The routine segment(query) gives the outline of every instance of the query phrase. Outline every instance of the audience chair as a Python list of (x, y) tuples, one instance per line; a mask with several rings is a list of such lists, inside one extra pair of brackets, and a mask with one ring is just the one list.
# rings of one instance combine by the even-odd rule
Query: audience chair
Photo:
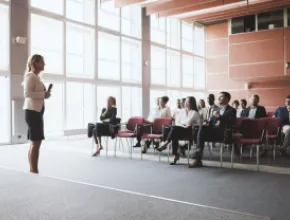
[[(126, 125), (126, 129), (127, 130), (118, 132), (115, 136), (116, 137), (115, 148), (115, 156), (116, 158), (116, 153), (117, 139), (118, 137), (121, 141), (122, 138), (126, 139), (128, 145), (130, 150), (129, 151), (130, 157), (132, 160), (132, 155), (134, 139), (136, 138), (139, 127), (143, 125), (145, 120), (144, 117), (131, 117)], [(129, 144), (128, 142), (127, 140), (129, 140)]]
[(242, 159), (242, 149), (243, 145), (246, 146), (248, 145), (251, 146), (251, 154), (252, 156), (252, 152), (253, 146), (256, 146), (256, 153), (257, 169), (259, 172), (259, 150), (263, 143), (265, 143), (265, 131), (267, 123), (267, 118), (261, 118), (263, 119), (259, 119), (243, 120), (241, 128), (240, 130), (241, 136), (235, 139), (236, 143), (240, 146), (241, 157)]
[[(144, 140), (158, 140), (158, 141), (162, 140), (163, 136), (162, 132), (164, 126), (169, 126), (172, 124), (172, 120), (167, 118), (155, 118), (153, 122), (153, 124), (149, 124), (141, 126), (144, 127), (142, 128), (149, 127), (150, 129), (150, 133), (146, 134), (142, 134), (142, 135), (141, 139)], [(141, 151), (141, 160), (143, 154), (141, 149)], [(159, 162), (160, 160), (160, 152), (159, 154)], [(155, 153), (155, 148), (154, 151)]]
[[(187, 137), (185, 137), (179, 140), (180, 141), (185, 141), (187, 144), (187, 154), (188, 166), (189, 164), (190, 156), (191, 142), (193, 146), (194, 145), (195, 145), (197, 139), (197, 135), (199, 128), (199, 126), (193, 126), (192, 129), (191, 135), (190, 135)], [(170, 144), (168, 148), (168, 162), (170, 162), (170, 158), (171, 144)], [(167, 127), (169, 126), (165, 126), (163, 127)]]
[[(111, 131), (110, 135), (103, 136), (101, 136), (106, 138), (106, 145), (105, 143), (106, 151), (106, 157), (108, 154), (108, 145), (109, 137), (114, 138), (115, 138), (115, 134), (119, 132), (119, 128), (118, 124), (120, 124), (121, 120), (121, 118), (116, 118), (114, 122), (111, 124), (110, 125), (110, 133)], [(92, 153), (95, 147), (95, 141), (93, 137), (92, 140), (92, 146), (91, 153)], [(96, 127), (96, 124), (95, 125)]]
[(267, 119), (266, 132), (266, 140), (267, 148), (271, 145), (273, 149), (273, 158), (275, 161), (276, 154), (276, 150), (277, 144), (280, 150), (282, 143), (282, 136), (281, 123), (279, 118), (269, 118)]

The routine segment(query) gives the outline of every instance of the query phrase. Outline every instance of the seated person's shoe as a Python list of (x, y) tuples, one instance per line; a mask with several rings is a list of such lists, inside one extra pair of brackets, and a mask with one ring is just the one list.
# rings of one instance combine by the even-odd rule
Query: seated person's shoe
[(184, 158), (186, 156), (185, 151), (188, 147), (188, 144), (187, 144), (183, 146), (180, 146), (179, 150), (180, 149), (181, 156), (182, 155)]
[(193, 164), (192, 164), (187, 167), (191, 168), (194, 168), (203, 167), (202, 161), (200, 160), (196, 161), (194, 161)]
[(165, 150), (166, 149), (168, 144), (165, 144), (161, 145), (158, 149), (157, 147), (157, 151), (161, 152)]
[(151, 142), (150, 140), (146, 140), (145, 143), (145, 145), (148, 147), (146, 148), (150, 148)]
[(138, 141), (136, 144), (137, 145), (132, 146), (135, 148), (141, 147), (141, 145)]
[(159, 143), (161, 142), (157, 141), (152, 142), (154, 143), (155, 147), (155, 149), (159, 148)]
[(142, 152), (143, 154), (147, 153), (147, 150), (148, 148), (146, 144), (143, 146)]
[(173, 162), (169, 164), (172, 165), (176, 165), (176, 164), (179, 159), (179, 155), (176, 155)]

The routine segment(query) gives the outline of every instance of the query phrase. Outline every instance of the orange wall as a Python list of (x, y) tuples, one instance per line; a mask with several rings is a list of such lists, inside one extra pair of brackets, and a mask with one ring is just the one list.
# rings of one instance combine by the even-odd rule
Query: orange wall
[[(222, 90), (229, 91), (232, 95), (232, 100), (245, 98), (247, 101), (252, 94), (258, 94), (260, 97), (260, 103), (266, 107), (268, 111), (274, 111), (276, 107), (284, 104), (285, 95), (290, 95), (290, 81), (282, 80), (280, 78), (285, 78), (285, 74), (290, 75), (290, 69), (285, 70), (285, 62), (290, 61), (290, 29), (288, 28), (234, 35), (228, 36), (228, 23), (213, 24), (206, 27), (207, 39), (206, 38), (207, 50), (207, 89), (209, 93), (217, 94)], [(244, 86), (246, 82), (250, 82), (250, 89), (246, 90)]]

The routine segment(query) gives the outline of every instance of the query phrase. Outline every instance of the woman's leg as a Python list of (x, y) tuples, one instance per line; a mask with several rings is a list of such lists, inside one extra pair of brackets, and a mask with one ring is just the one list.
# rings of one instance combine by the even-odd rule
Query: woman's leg
[(39, 156), (39, 152), (41, 144), (42, 141), (31, 141), (31, 145), (29, 151), (29, 155), (28, 155), (30, 167), (30, 172), (34, 173), (38, 173), (39, 172), (38, 167)]
[(162, 151), (166, 149), (169, 143), (171, 142), (172, 138), (172, 137), (174, 134), (176, 126), (171, 126), (169, 129), (170, 129), (167, 136), (167, 138), (165, 133), (169, 130), (165, 129), (167, 130), (164, 130), (164, 143), (156, 150), (161, 151)]
[(174, 160), (171, 164), (170, 162), (170, 165), (175, 165), (178, 160), (179, 160), (179, 156), (178, 149), (179, 148), (178, 141), (177, 139), (172, 139), (172, 153), (175, 157), (174, 156)]

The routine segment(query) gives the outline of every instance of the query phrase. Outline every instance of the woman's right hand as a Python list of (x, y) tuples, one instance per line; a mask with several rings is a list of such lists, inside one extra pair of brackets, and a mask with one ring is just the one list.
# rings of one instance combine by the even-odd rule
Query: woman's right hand
[(51, 95), (50, 91), (46, 91), (45, 94), (45, 99), (48, 99)]

